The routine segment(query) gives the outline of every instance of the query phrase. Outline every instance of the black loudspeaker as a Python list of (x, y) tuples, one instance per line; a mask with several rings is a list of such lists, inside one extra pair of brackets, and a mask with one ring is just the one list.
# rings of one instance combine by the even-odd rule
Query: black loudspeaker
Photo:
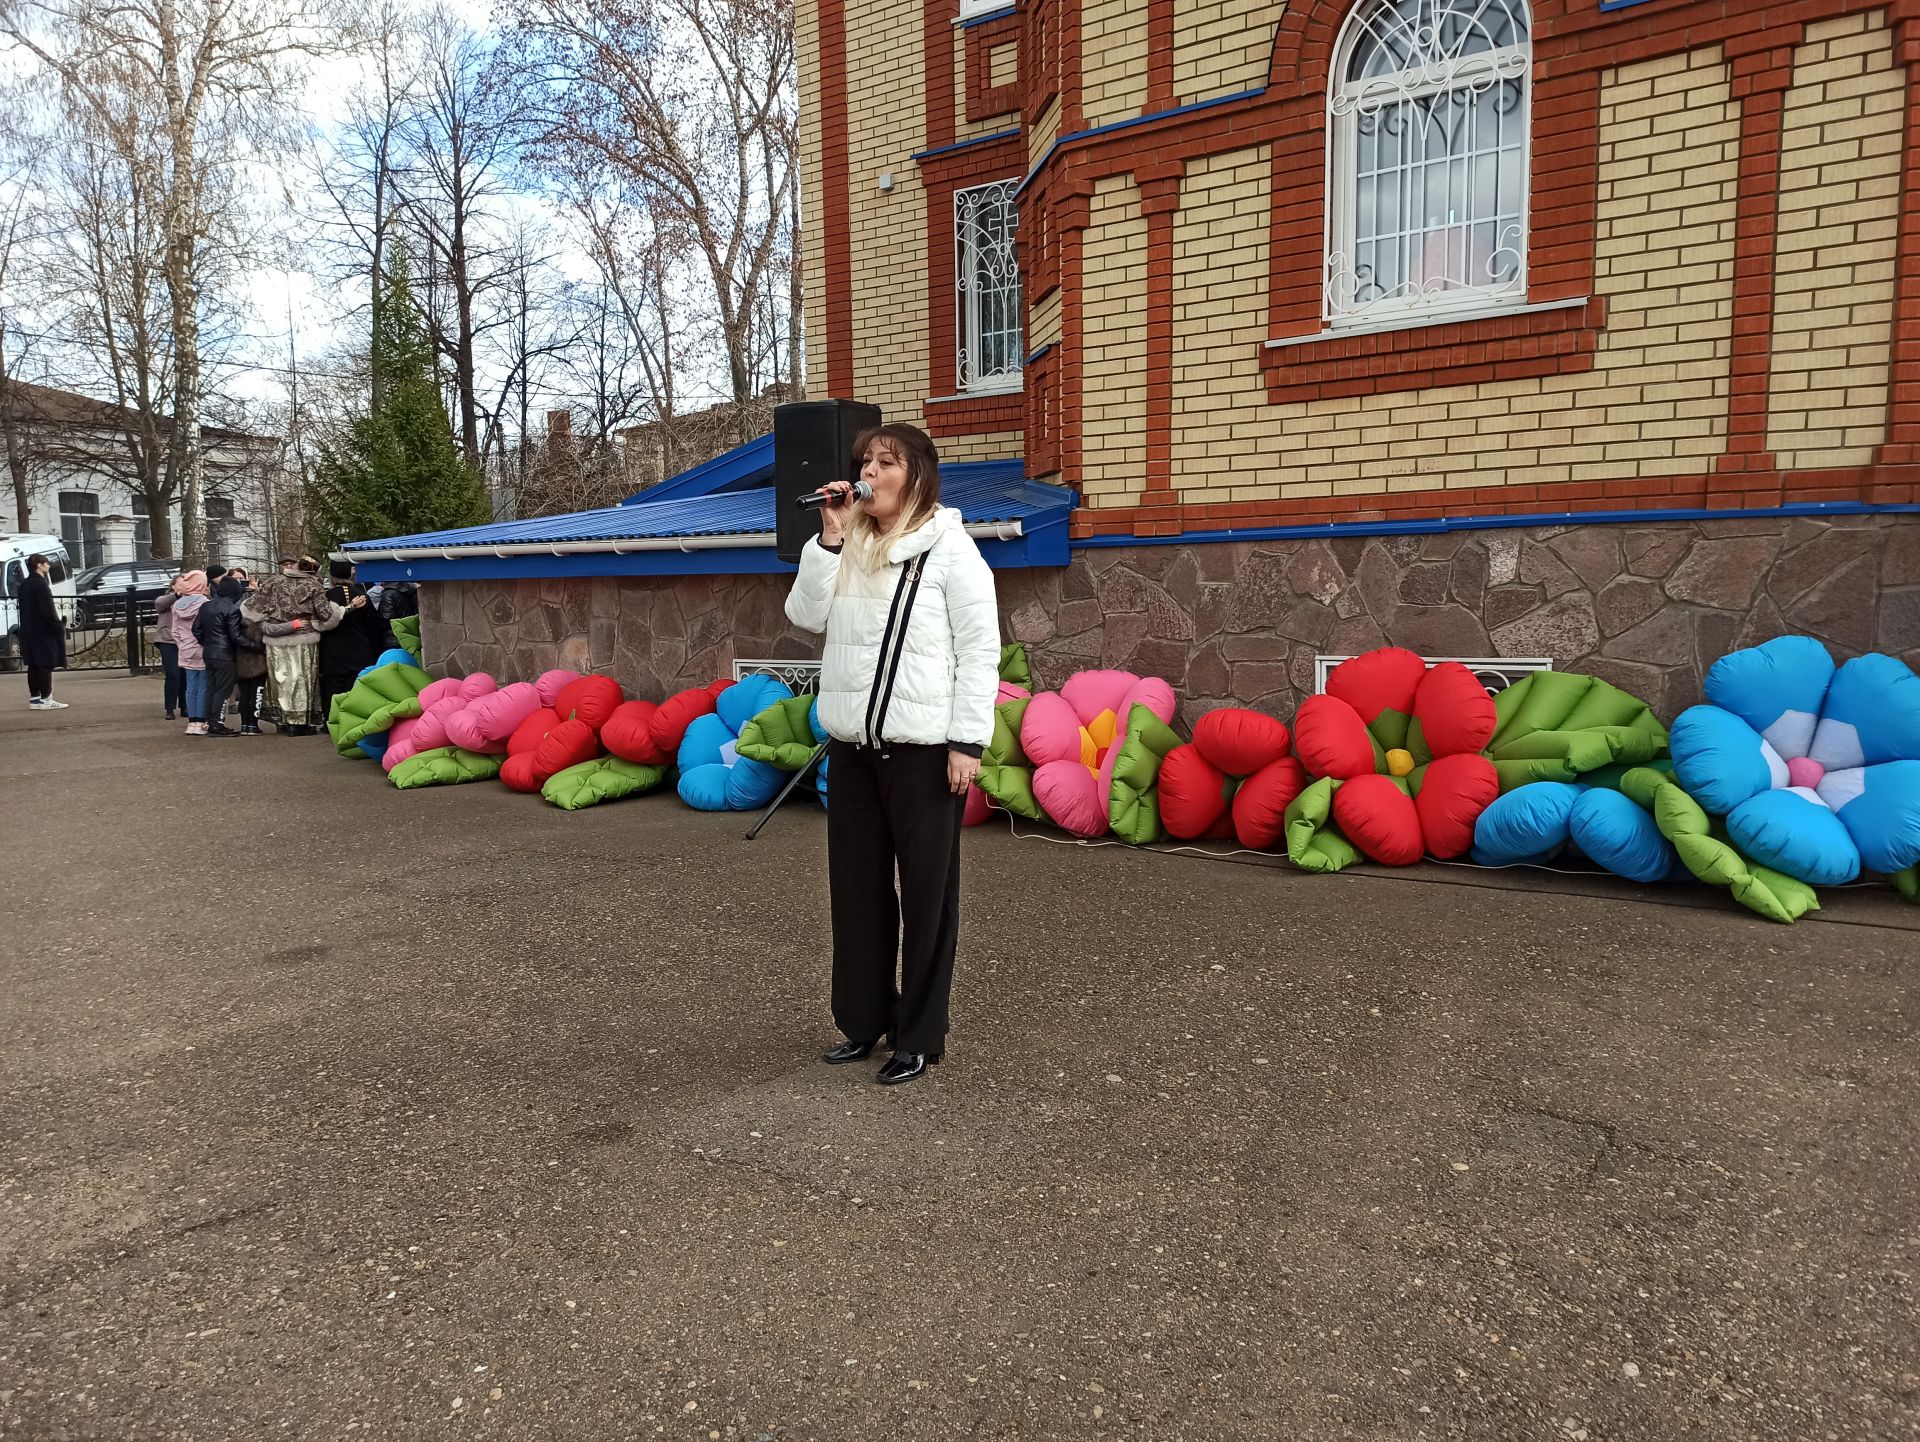
[(774, 491), (776, 518), (776, 553), (782, 561), (797, 562), (807, 541), (821, 532), (819, 513), (798, 507), (798, 498), (819, 490), (830, 481), (857, 479), (857, 466), (851, 452), (859, 433), (882, 422), (879, 407), (855, 401), (829, 399), (782, 404), (774, 408)]

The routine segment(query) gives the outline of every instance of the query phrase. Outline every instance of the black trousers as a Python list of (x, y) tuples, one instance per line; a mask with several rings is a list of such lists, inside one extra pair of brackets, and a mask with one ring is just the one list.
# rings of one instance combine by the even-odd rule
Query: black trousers
[(206, 717), (209, 724), (219, 724), (224, 722), (226, 706), (236, 683), (235, 661), (230, 657), (216, 659), (208, 658), (206, 672), (207, 676)]
[(242, 726), (256, 726), (258, 722), (258, 711), (265, 677), (247, 677), (241, 676), (236, 678), (236, 696)]
[(52, 668), (28, 664), (27, 669), (30, 699), (44, 699), (52, 696)]
[(867, 749), (836, 740), (829, 745), (829, 882), (833, 936), (832, 1007), (835, 1024), (850, 1040), (866, 1041), (890, 1032), (897, 1051), (937, 1053), (944, 1050), (959, 928), (960, 836), (964, 799), (948, 790), (946, 745), (897, 745)]

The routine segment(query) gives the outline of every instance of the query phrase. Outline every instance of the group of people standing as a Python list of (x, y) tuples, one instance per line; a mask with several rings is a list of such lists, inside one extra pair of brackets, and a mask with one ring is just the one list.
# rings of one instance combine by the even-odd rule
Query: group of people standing
[[(217, 567), (181, 573), (156, 603), (156, 640), (165, 673), (165, 715), (168, 720), (187, 718), (186, 734), (196, 736), (260, 735), (263, 721), (286, 735), (310, 735), (324, 727), (333, 695), (350, 688), (357, 674), (394, 642), (388, 616), (354, 579), (351, 563), (333, 562), (328, 582), (320, 579), (318, 562), (311, 557), (281, 558), (277, 574), (255, 580), (242, 570)], [(237, 701), (238, 729), (227, 726), (227, 706)]]

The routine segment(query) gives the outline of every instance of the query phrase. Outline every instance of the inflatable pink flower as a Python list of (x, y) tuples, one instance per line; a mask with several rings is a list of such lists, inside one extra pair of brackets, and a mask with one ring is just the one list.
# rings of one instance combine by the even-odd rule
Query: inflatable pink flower
[[(495, 692), (498, 688), (494, 678), (483, 672), (462, 678), (450, 677), (432, 682), (420, 692), (422, 715), (396, 724), (389, 733), (389, 746), (381, 758), (384, 769), (389, 773), (402, 761), (420, 752), (456, 744), (449, 735), (448, 726), (457, 714), (472, 703)], [(505, 753), (504, 739), (496, 746), (473, 748)]]
[(1043, 692), (1030, 699), (1020, 723), (1019, 746), (1031, 768), (1032, 798), (1051, 821), (1077, 836), (1094, 837), (1109, 831), (1112, 769), (1126, 734), (1127, 719), (1136, 705), (1143, 705), (1164, 723), (1171, 723), (1177, 706), (1172, 687), (1164, 679), (1115, 670), (1077, 672), (1056, 692)]
[(504, 750), (506, 741), (522, 721), (541, 707), (536, 683), (519, 682), (511, 684), (476, 698), (452, 712), (446, 722), (445, 731), (450, 744), (475, 752), (494, 753)]

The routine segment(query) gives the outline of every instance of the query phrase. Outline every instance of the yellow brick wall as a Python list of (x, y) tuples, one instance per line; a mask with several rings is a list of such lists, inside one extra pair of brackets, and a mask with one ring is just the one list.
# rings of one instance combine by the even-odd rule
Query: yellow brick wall
[[(1227, 501), (1702, 473), (1722, 448), (1727, 403), (1739, 114), (1725, 65), (1716, 49), (1626, 68), (1605, 77), (1602, 96), (1596, 290), (1609, 301), (1610, 315), (1592, 373), (1278, 406), (1267, 402), (1258, 360), (1266, 325), (1270, 158), (1265, 146), (1228, 153), (1189, 166), (1174, 229), (1174, 483), (1188, 501)], [(1126, 489), (1120, 457), (1088, 435), (1086, 449), (1091, 504), (1126, 504), (1138, 497), (1140, 466)], [(1122, 451), (1132, 447), (1126, 431), (1109, 419), (1108, 432)], [(1089, 409), (1101, 404), (1089, 367)]]
[(809, 392), (820, 397), (826, 394), (827, 342), (825, 313), (824, 228), (821, 222), (821, 158), (818, 11), (814, 3), (799, 3), (796, 7), (796, 53), (799, 81), (799, 173), (801, 189), (801, 254), (804, 300), (804, 362)]
[[(924, 133), (923, 10), (917, 0), (857, 0), (847, 11), (847, 69), (854, 92), (849, 115), (849, 218), (852, 242), (854, 395), (880, 406), (889, 419), (919, 421), (927, 394), (928, 323), (925, 280), (928, 242), (925, 194), (912, 155)], [(878, 105), (861, 97), (865, 78), (886, 76), (888, 103)], [(892, 172), (896, 188), (884, 195), (876, 187), (882, 172)]]
[(1146, 226), (1141, 214), (1137, 187), (1126, 177), (1100, 179), (1091, 202), (1090, 223), (1084, 233), (1083, 341), (1083, 491), (1089, 504), (1123, 504), (1136, 498), (1145, 462), (1146, 327)]
[(1089, 127), (1140, 115), (1145, 108), (1147, 95), (1147, 6), (1140, 0), (1081, 0), (1083, 75), (1082, 90), (1083, 112)]
[(995, 46), (988, 52), (990, 61), (989, 84), (996, 87), (1013, 84), (1019, 79), (1019, 47), (1017, 42)]
[(1002, 460), (1020, 458), (1023, 453), (1023, 439), (1020, 430), (937, 439), (936, 445), (941, 461), (947, 463), (988, 460)]
[(1174, 15), (1174, 90), (1177, 103), (1188, 103), (1258, 88), (1265, 83), (1278, 26), (1287, 6), (1280, 0), (1176, 0)]
[(1061, 107), (1057, 99), (1048, 104), (1035, 124), (1028, 129), (1027, 136), (1028, 168), (1030, 172), (1040, 161), (1059, 134)]
[(1061, 319), (1062, 293), (1057, 287), (1040, 303), (1030, 308), (1024, 344), (1027, 354), (1032, 354), (1046, 345), (1059, 342), (1062, 332)]
[(1769, 444), (1783, 469), (1867, 465), (1885, 434), (1899, 211), (1904, 75), (1896, 66), (1884, 13), (1867, 13), (1812, 26), (1795, 59), (1794, 82), (1785, 103), (1779, 219)]

